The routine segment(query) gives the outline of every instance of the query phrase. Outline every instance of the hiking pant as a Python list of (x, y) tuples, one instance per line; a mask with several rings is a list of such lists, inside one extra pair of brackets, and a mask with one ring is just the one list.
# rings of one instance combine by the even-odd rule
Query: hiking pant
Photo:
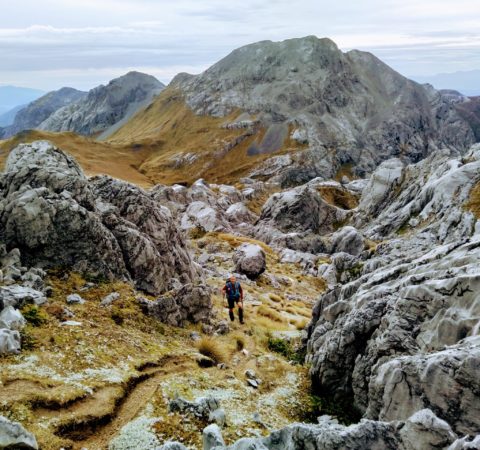
[(229, 316), (231, 321), (234, 321), (234, 315), (233, 311), (236, 303), (238, 306), (238, 311), (239, 319), (240, 323), (243, 323), (243, 307), (237, 304), (242, 300), (238, 299), (232, 299), (228, 298)]

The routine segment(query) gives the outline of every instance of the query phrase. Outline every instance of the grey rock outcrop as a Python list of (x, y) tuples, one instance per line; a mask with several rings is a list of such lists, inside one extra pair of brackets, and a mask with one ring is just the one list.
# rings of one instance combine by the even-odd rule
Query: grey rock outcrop
[(139, 303), (144, 313), (154, 317), (160, 321), (171, 325), (178, 326), (183, 325), (185, 321), (208, 323), (211, 315), (210, 310), (212, 306), (211, 299), (211, 291), (209, 287), (205, 285), (197, 285), (187, 284), (178, 289), (174, 289), (153, 301), (142, 298), (139, 299)]
[(264, 250), (258, 245), (245, 243), (237, 248), (233, 256), (233, 260), (235, 264), (235, 271), (244, 274), (251, 279), (256, 279), (266, 270), (266, 256)]
[(293, 424), (273, 432), (269, 436), (262, 438), (244, 438), (229, 446), (218, 445), (212, 450), (301, 450), (305, 449), (320, 450), (356, 450), (371, 449), (394, 450), (427, 450), (446, 449), (458, 439), (447, 423), (439, 419), (429, 409), (422, 409), (404, 421), (382, 422), (378, 421), (364, 420), (357, 424), (349, 426), (340, 425), (337, 421), (327, 416), (319, 417), (319, 424)]
[(203, 430), (203, 450), (211, 450), (219, 446), (224, 446), (225, 444), (219, 426), (216, 424), (212, 424), (208, 426)]
[(169, 402), (168, 407), (169, 412), (178, 412), (184, 414), (188, 414), (200, 419), (208, 420), (211, 413), (219, 408), (220, 404), (218, 400), (212, 397), (204, 397), (198, 398), (193, 402), (186, 400), (181, 397), (177, 398)]
[(333, 255), (332, 261), (345, 284), (334, 286), (319, 299), (313, 311), (313, 318), (309, 327), (308, 358), (312, 364), (311, 373), (315, 388), (324, 395), (352, 397), (355, 406), (371, 420), (403, 420), (424, 407), (429, 408), (460, 435), (473, 433), (480, 428), (478, 407), (480, 391), (477, 380), (480, 374), (478, 328), (480, 321), (479, 279), (480, 239), (474, 215), (464, 207), (472, 187), (480, 181), (478, 145), (461, 160), (449, 151), (439, 152), (416, 164), (406, 166), (396, 160), (386, 162), (380, 166), (363, 192), (355, 219), (360, 232), (372, 239), (383, 240), (373, 255), (345, 258), (342, 253)]
[[(22, 263), (27, 266), (52, 267), (56, 265), (63, 265), (77, 271), (111, 279), (133, 280), (138, 289), (157, 295), (167, 292), (177, 282), (190, 286), (191, 292), (196, 292), (197, 286), (202, 284), (201, 270), (192, 260), (188, 252), (184, 236), (179, 231), (168, 209), (160, 205), (145, 191), (127, 183), (104, 176), (88, 181), (76, 161), (44, 140), (27, 145), (21, 145), (11, 152), (7, 161), (5, 173), (0, 177), (0, 239), (10, 248), (20, 248)], [(210, 304), (208, 296), (194, 294), (186, 314), (187, 320), (208, 315)], [(177, 295), (178, 302), (188, 298), (187, 294), (181, 293)]]
[(19, 353), (21, 348), (21, 341), (19, 332), (15, 330), (10, 330), (7, 328), (0, 328), (0, 355), (7, 354), (12, 354)]
[(12, 136), (22, 131), (36, 128), (49, 117), (59, 109), (76, 102), (86, 97), (87, 93), (69, 87), (65, 87), (55, 91), (50, 92), (29, 104), (16, 113), (14, 123), (5, 129), (4, 134), (4, 138)]
[(102, 133), (101, 137), (106, 137), (130, 118), (140, 109), (147, 106), (152, 100), (165, 86), (152, 76), (136, 72), (130, 72), (125, 75), (110, 81), (107, 86), (101, 85), (89, 91), (87, 96), (56, 111), (39, 125), (39, 129), (49, 131), (72, 131), (80, 134), (87, 135)]
[(15, 449), (38, 450), (38, 445), (34, 436), (24, 429), (24, 428), (20, 423), (11, 421), (0, 415), (0, 449)]

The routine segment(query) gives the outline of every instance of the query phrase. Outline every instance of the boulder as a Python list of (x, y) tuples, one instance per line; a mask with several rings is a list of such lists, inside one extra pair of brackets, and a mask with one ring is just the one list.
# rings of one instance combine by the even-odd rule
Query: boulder
[(344, 252), (356, 256), (360, 255), (364, 251), (365, 247), (365, 239), (357, 229), (351, 226), (345, 226), (340, 229), (331, 235), (330, 239), (331, 245), (330, 249), (330, 253)]
[(202, 397), (198, 398), (193, 402), (186, 400), (181, 397), (177, 397), (169, 402), (168, 407), (169, 412), (178, 412), (182, 414), (188, 414), (200, 419), (208, 420), (212, 412), (219, 409), (220, 405), (219, 401), (212, 397)]
[[(15, 330), (11, 330), (4, 328), (0, 328), (0, 355), (7, 354), (15, 354), (20, 352), (21, 346), (21, 340), (19, 332)], [(0, 431), (1, 429), (1, 422), (0, 424)], [(0, 435), (1, 437), (1, 430)]]
[(38, 450), (38, 445), (34, 436), (26, 430), (24, 428), (20, 423), (11, 421), (0, 415), (0, 449), (15, 449)]
[(0, 328), (6, 328), (10, 330), (15, 330), (19, 331), (26, 325), (26, 321), (20, 312), (12, 306), (8, 306), (2, 310), (0, 314)]
[(330, 204), (325, 201), (317, 188), (308, 184), (294, 189), (274, 194), (270, 197), (263, 207), (257, 228), (259, 235), (263, 234), (261, 231), (267, 227), (275, 228), (285, 233), (296, 232), (303, 232), (307, 231), (312, 233), (323, 234), (334, 231), (336, 226), (340, 223), (346, 220), (350, 213), (343, 209)]
[(266, 256), (264, 250), (258, 245), (245, 243), (237, 248), (233, 256), (233, 260), (235, 264), (235, 271), (244, 274), (251, 279), (255, 279), (265, 271), (266, 267)]
[(219, 426), (216, 424), (212, 424), (203, 429), (203, 450), (211, 450), (219, 446), (224, 446), (225, 444)]
[(211, 311), (211, 292), (209, 287), (204, 285), (184, 285), (179, 289), (173, 290), (153, 301), (148, 300), (144, 298), (139, 298), (138, 300), (144, 313), (152, 316), (162, 322), (176, 326), (182, 326), (186, 321), (207, 323), (210, 319)]
[(18, 285), (12, 285), (10, 286), (0, 286), (0, 310), (4, 307), (11, 306), (15, 308), (20, 308), (27, 304), (32, 303), (36, 305), (40, 305), (46, 302), (47, 300), (45, 296), (42, 292), (26, 287)]
[(71, 294), (67, 296), (66, 300), (67, 304), (81, 304), (85, 303), (85, 300), (78, 294)]
[(107, 307), (105, 306), (109, 306), (112, 304), (117, 300), (120, 298), (120, 294), (117, 292), (112, 292), (103, 298), (100, 304), (100, 306)]

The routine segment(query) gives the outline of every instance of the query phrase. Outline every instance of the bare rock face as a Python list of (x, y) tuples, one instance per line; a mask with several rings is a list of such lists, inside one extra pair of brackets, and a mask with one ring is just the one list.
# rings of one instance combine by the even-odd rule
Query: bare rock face
[[(201, 284), (201, 271), (190, 258), (183, 235), (179, 231), (169, 211), (157, 203), (148, 193), (130, 184), (106, 177), (98, 177), (90, 181), (85, 176), (79, 166), (71, 157), (44, 141), (21, 145), (12, 151), (7, 161), (5, 173), (0, 177), (0, 239), (10, 248), (19, 248), (23, 264), (30, 266), (52, 267), (62, 265), (76, 270), (111, 279), (133, 280), (137, 288), (152, 294), (161, 294), (170, 289), (175, 282), (194, 285)], [(209, 311), (209, 304), (205, 303), (205, 310)]]
[(480, 374), (478, 328), (480, 321), (480, 284), (480, 238), (477, 218), (465, 207), (473, 186), (480, 181), (479, 148), (475, 145), (462, 159), (449, 151), (439, 151), (418, 163), (406, 166), (398, 160), (388, 161), (380, 166), (364, 189), (354, 220), (361, 234), (380, 243), (373, 254), (364, 253), (359, 256), (337, 253), (332, 256), (332, 262), (344, 285), (334, 285), (316, 302), (309, 330), (308, 352), (314, 386), (322, 395), (351, 398), (358, 409), (369, 419), (387, 421), (404, 420), (426, 406), (460, 435), (475, 433), (480, 427), (479, 417), (480, 391), (478, 381)]
[(36, 450), (38, 449), (38, 445), (34, 436), (23, 428), (21, 424), (17, 422), (13, 422), (0, 415), (0, 449), (15, 449)]
[(245, 243), (236, 249), (233, 258), (236, 272), (244, 274), (251, 279), (256, 279), (266, 270), (266, 255), (262, 248), (258, 245)]

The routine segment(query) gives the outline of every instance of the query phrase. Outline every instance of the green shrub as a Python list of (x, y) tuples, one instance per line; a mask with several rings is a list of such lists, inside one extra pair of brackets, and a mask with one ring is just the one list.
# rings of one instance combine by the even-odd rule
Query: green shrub
[(21, 310), (22, 314), (28, 323), (35, 327), (40, 326), (47, 321), (47, 315), (35, 305), (27, 305)]
[(305, 359), (306, 353), (306, 349), (295, 349), (292, 344), (285, 340), (280, 338), (275, 338), (271, 336), (268, 338), (267, 345), (269, 350), (280, 354), (290, 361), (293, 361), (299, 364), (303, 364)]

